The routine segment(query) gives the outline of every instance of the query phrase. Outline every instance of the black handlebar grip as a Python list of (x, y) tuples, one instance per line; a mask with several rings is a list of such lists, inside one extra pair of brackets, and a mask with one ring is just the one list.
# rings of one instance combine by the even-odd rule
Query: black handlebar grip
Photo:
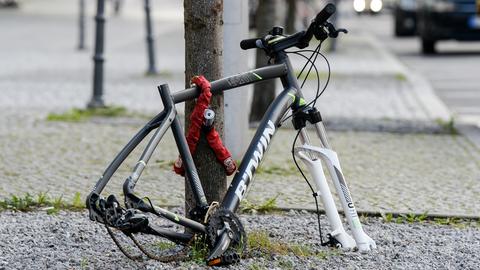
[(257, 48), (256, 42), (260, 39), (258, 38), (253, 38), (251, 39), (246, 39), (241, 41), (240, 44), (241, 49), (246, 50), (250, 49)]
[(334, 4), (330, 3), (329, 3), (318, 13), (315, 19), (315, 22), (319, 24), (323, 24), (324, 23), (336, 12), (336, 8)]

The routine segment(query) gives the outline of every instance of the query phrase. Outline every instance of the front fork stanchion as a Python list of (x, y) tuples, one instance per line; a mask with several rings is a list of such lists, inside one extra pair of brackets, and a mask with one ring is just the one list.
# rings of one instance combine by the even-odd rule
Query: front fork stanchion
[[(295, 148), (295, 153), (307, 166), (313, 176), (323, 202), (329, 222), (333, 229), (331, 235), (341, 243), (343, 247), (350, 248), (352, 244), (351, 238), (344, 230), (342, 225), (334, 202), (324, 174), (320, 159), (324, 161), (327, 166), (346, 217), (354, 238), (356, 245), (360, 252), (364, 252), (368, 251), (372, 248), (376, 248), (375, 242), (364, 232), (347, 185), (344, 178), (336, 152), (330, 149), (326, 148), (315, 147), (308, 144), (308, 137), (303, 138), (305, 133), (302, 132), (302, 141), (305, 142), (303, 146)], [(317, 134), (324, 145), (328, 145), (325, 131), (321, 122), (316, 123)]]
[(331, 229), (330, 235), (334, 238), (341, 244), (342, 248), (349, 249), (355, 248), (355, 242), (351, 236), (345, 232), (344, 228), (339, 215), (333, 198), (325, 176), (323, 172), (322, 164), (320, 159), (313, 159), (302, 152), (296, 152), (295, 154), (304, 162), (311, 174), (315, 182), (315, 186), (324, 206), (326, 215), (328, 219)]

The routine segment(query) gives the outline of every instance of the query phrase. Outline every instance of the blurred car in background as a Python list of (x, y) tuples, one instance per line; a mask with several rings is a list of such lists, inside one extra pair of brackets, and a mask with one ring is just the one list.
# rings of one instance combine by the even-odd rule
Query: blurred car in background
[(393, 8), (394, 26), (394, 32), (395, 36), (411, 36), (415, 35), (416, 31), (417, 17), (417, 4), (416, 0), (398, 0), (394, 2)]
[(426, 54), (436, 53), (435, 46), (438, 41), (443, 40), (475, 41), (480, 39), (480, 0), (418, 0), (418, 25), (417, 29), (422, 45), (422, 52)]
[(353, 0), (353, 7), (357, 14), (367, 13), (374, 14), (378, 13), (382, 10), (383, 6), (383, 0)]

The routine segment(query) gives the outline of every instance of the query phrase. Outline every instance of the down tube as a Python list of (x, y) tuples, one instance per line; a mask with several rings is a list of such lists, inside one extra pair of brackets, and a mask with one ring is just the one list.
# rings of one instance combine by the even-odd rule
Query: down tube
[(235, 212), (246, 193), (254, 174), (260, 163), (277, 129), (280, 125), (281, 118), (290, 107), (293, 101), (289, 94), (295, 94), (296, 90), (294, 88), (290, 88), (283, 91), (273, 102), (269, 107), (262, 120), (253, 138), (241, 163), (239, 170), (232, 181), (222, 202), (222, 207), (226, 208), (233, 212)]

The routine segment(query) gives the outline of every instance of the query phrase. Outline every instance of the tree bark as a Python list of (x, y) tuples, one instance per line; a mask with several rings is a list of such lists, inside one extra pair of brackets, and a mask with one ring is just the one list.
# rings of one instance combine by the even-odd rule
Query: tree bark
[(287, 4), (286, 21), (286, 29), (285, 29), (287, 34), (291, 34), (295, 33), (296, 29), (295, 28), (296, 17), (297, 7), (297, 0), (287, 0)]
[[(254, 85), (254, 92), (249, 119), (249, 123), (255, 124), (259, 122), (262, 118), (269, 105), (275, 97), (275, 80), (269, 80)], [(284, 0), (261, 0), (259, 3), (255, 19), (256, 20), (257, 36), (261, 37), (266, 35), (272, 27), (279, 23), (279, 19), (277, 7)], [(268, 58), (263, 50), (256, 50), (256, 68), (262, 67), (268, 64)]]
[[(222, 72), (223, 34), (222, 30), (223, 20), (223, 0), (184, 0), (185, 51), (185, 81), (186, 87), (190, 87), (190, 79), (196, 75), (202, 75), (211, 81), (218, 79), (222, 77)], [(226, 191), (226, 177), (223, 166), (216, 161), (215, 155), (207, 143), (203, 133), (193, 156), (208, 202), (216, 201), (220, 201), (223, 197)], [(223, 94), (212, 96), (211, 103), (211, 108), (216, 112), (215, 121), (215, 128), (223, 138), (224, 129), (223, 109), (224, 107)], [(196, 206), (191, 189), (186, 178), (185, 187), (186, 213)], [(190, 122), (189, 117), (195, 105), (195, 101), (190, 101), (185, 103), (185, 129), (187, 133)]]

